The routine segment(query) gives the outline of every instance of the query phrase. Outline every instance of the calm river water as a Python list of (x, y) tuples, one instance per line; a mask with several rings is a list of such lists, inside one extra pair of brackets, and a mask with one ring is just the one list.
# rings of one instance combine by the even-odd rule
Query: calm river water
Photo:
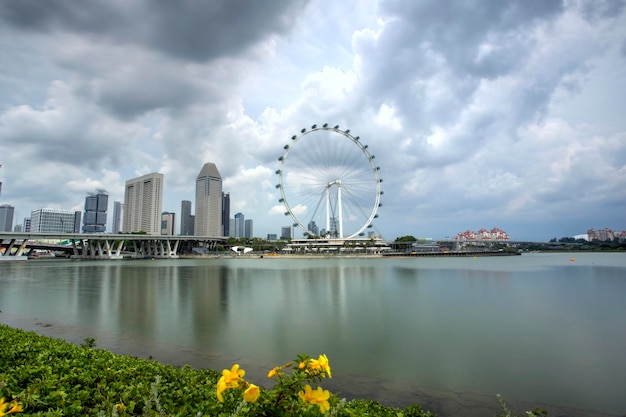
[(50, 261), (0, 262), (0, 322), (78, 343), (86, 337), (97, 337), (97, 346), (119, 353), (148, 357), (172, 364), (222, 369), (239, 362), (253, 381), (263, 384), (268, 370), (305, 352), (312, 356), (328, 354), (334, 377), (322, 384), (345, 398), (371, 398), (385, 404), (399, 407), (418, 402), (439, 415), (493, 415), (497, 409), (496, 394), (500, 393), (511, 406), (548, 408), (550, 415), (620, 415), (626, 413), (626, 254), (552, 253), (505, 257), (451, 258), (357, 258), (257, 259), (243, 258), (117, 261)]

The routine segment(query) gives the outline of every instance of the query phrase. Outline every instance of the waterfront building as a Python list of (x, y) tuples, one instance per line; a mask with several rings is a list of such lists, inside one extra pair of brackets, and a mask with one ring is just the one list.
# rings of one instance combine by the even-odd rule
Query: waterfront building
[(161, 219), (163, 195), (163, 174), (159, 173), (153, 173), (132, 179), (126, 181), (126, 186), (124, 202), (123, 232), (128, 233), (143, 231), (151, 235), (159, 235), (161, 231)]
[(223, 236), (230, 236), (230, 194), (226, 192), (222, 192), (222, 216)]
[(97, 194), (91, 194), (87, 196), (85, 200), (83, 220), (83, 225), (82, 229), (83, 233), (104, 233), (106, 230), (107, 217), (108, 201), (108, 194), (103, 190), (97, 190)]
[(175, 213), (167, 212), (163, 212), (162, 214), (161, 235), (171, 236), (175, 236), (176, 232), (175, 227)]
[(30, 223), (30, 232), (37, 233), (80, 233), (81, 217), (81, 212), (79, 211), (53, 209), (51, 208), (41, 208), (31, 212)]
[(116, 234), (121, 232), (121, 225), (123, 209), (123, 203), (119, 201), (115, 201), (113, 207), (113, 216), (112, 227), (111, 232)]
[(246, 221), (245, 219), (244, 232), (244, 237), (250, 239), (253, 237), (253, 220), (251, 219), (247, 219)]
[(14, 211), (15, 211), (14, 207), (8, 204), (2, 204), (0, 207), (0, 231), (7, 232), (12, 231), (13, 225)]
[(607, 228), (602, 229), (598, 230), (592, 228), (587, 230), (587, 240), (592, 241), (617, 241), (622, 242), (626, 241), (626, 231), (615, 231), (611, 229)]
[(194, 236), (212, 236), (219, 237), (223, 236), (222, 213), (222, 179), (218, 170), (214, 163), (206, 163), (201, 170), (196, 179), (196, 194), (195, 215)]
[(487, 230), (483, 228), (476, 232), (471, 230), (467, 230), (463, 232), (458, 233), (452, 240), (459, 241), (509, 241), (510, 239), (508, 234), (504, 231), (496, 227), (490, 230)]
[(191, 201), (187, 200), (182, 200), (181, 207), (180, 234), (186, 236), (190, 236), (194, 234), (194, 229), (192, 215), (192, 210), (191, 212), (192, 205)]

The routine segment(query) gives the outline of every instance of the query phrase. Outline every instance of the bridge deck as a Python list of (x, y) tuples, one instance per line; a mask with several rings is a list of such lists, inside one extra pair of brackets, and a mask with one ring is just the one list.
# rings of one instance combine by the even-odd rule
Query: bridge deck
[(1, 260), (16, 259), (23, 259), (35, 249), (46, 249), (65, 253), (72, 258), (93, 259), (120, 259), (124, 257), (137, 258), (145, 257), (162, 258), (177, 258), (180, 250), (190, 251), (192, 247), (203, 247), (214, 250), (217, 244), (225, 242), (227, 238), (215, 236), (178, 236), (131, 234), (97, 234), (51, 233), (12, 233), (0, 232), (0, 256)]

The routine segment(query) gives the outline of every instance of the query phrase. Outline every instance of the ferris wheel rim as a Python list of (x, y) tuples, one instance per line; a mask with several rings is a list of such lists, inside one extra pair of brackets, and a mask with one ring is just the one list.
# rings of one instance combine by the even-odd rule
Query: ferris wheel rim
[(276, 172), (279, 177), (279, 183), (276, 187), (280, 190), (281, 197), (279, 201), (283, 204), (286, 210), (285, 215), (289, 215), (294, 222), (293, 226), (298, 227), (304, 231), (306, 235), (313, 236), (312, 231), (306, 226), (303, 223), (294, 212), (288, 200), (285, 190), (284, 168), (290, 152), (295, 145), (297, 143), (306, 136), (318, 131), (325, 131), (337, 133), (345, 137), (358, 147), (360, 151), (366, 159), (373, 175), (372, 179), (375, 185), (374, 194), (374, 203), (365, 222), (354, 231), (344, 236), (338, 236), (337, 239), (351, 239), (363, 233), (368, 228), (372, 227), (373, 220), (378, 217), (377, 213), (378, 209), (381, 205), (380, 200), (382, 194), (381, 187), (382, 180), (379, 174), (380, 167), (376, 166), (374, 162), (374, 155), (369, 152), (368, 147), (360, 142), (360, 137), (351, 135), (349, 129), (343, 130), (336, 126), (332, 127), (325, 124), (322, 126), (313, 125), (310, 129), (302, 129), (299, 134), (291, 136), (291, 144), (284, 145), (284, 151), (283, 156), (279, 157), (280, 167)]

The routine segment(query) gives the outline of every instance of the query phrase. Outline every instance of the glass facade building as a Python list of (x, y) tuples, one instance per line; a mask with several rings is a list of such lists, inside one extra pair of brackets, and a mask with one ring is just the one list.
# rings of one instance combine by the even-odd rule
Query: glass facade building
[(77, 211), (63, 210), (47, 208), (43, 208), (31, 211), (30, 226), (30, 232), (37, 233), (80, 233), (81, 217), (81, 212)]

